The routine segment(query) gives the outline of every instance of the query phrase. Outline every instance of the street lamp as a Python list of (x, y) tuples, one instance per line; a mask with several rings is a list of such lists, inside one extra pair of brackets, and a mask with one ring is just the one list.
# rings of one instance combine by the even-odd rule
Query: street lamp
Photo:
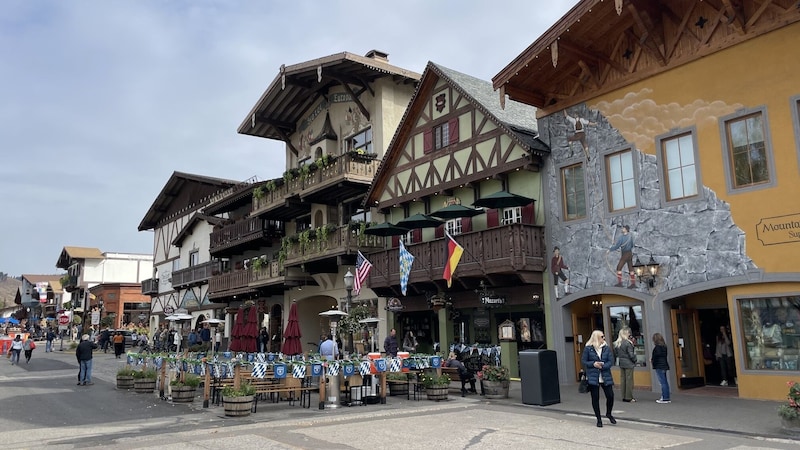
[(349, 268), (347, 272), (344, 276), (344, 285), (347, 292), (347, 296), (346, 311), (349, 315), (352, 298), (352, 293), (354, 285), (354, 277)]

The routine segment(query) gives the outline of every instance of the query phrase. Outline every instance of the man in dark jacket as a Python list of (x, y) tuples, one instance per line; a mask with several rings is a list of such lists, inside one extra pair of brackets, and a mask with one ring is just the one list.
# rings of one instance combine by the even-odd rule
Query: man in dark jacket
[(397, 357), (398, 347), (398, 342), (396, 336), (396, 331), (393, 327), (390, 332), (390, 334), (385, 338), (384, 345), (384, 349), (387, 355), (393, 357)]
[(76, 350), (76, 356), (80, 368), (78, 385), (94, 385), (91, 378), (92, 372), (92, 366), (93, 350), (97, 348), (96, 344), (90, 341), (90, 337), (88, 334), (84, 334), (81, 341)]

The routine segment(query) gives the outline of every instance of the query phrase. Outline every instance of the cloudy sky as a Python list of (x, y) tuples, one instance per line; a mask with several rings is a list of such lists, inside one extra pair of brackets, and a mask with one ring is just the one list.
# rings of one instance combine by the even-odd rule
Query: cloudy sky
[[(0, 120), (0, 271), (14, 275), (56, 273), (55, 264), (63, 246), (95, 247), (108, 252), (152, 253), (153, 235), (136, 228), (174, 170), (237, 180), (251, 178), (267, 179), (280, 176), (284, 167), (282, 143), (236, 134), (236, 128), (278, 72), (279, 67), (345, 51), (362, 55), (374, 48), (388, 53), (391, 64), (421, 73), (428, 60), (488, 81), (570, 9), (578, 0), (506, 0), (499, 2), (480, 0), (334, 1), (296, 2), (221, 0), (191, 1), (5, 0), (0, 18)], [(274, 157), (258, 167), (251, 163), (256, 155)]]

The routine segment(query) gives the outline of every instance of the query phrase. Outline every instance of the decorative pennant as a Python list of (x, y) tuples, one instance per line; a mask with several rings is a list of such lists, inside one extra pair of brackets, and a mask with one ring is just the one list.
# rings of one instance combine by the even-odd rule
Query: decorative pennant
[(400, 358), (393, 358), (389, 360), (389, 371), (392, 372), (401, 372), (402, 366), (404, 360)]
[(337, 376), (339, 373), (340, 367), (338, 362), (334, 361), (328, 363), (328, 371), (327, 369), (328, 376)]
[(386, 372), (387, 370), (387, 364), (386, 360), (382, 358), (379, 358), (374, 360), (375, 366), (377, 372)]
[(271, 362), (275, 361), (276, 357), (277, 356), (273, 353), (269, 353), (267, 356), (267, 360)]
[(294, 364), (292, 367), (292, 374), (294, 378), (298, 378), (300, 379), (305, 378), (306, 372), (306, 365), (304, 364)]
[(255, 358), (256, 362), (263, 363), (267, 361), (265, 353), (258, 353)]
[(359, 366), (359, 371), (362, 376), (369, 375), (371, 372), (371, 365), (370, 361), (362, 361)]
[(153, 363), (156, 369), (159, 370), (161, 369), (163, 362), (163, 357), (159, 356), (153, 359)]
[(430, 367), (439, 369), (441, 366), (442, 361), (440, 356), (431, 356), (430, 359)]
[(287, 375), (287, 369), (286, 364), (282, 363), (277, 363), (273, 365), (274, 374), (274, 378), (277, 379), (285, 379)]
[(254, 363), (253, 366), (252, 370), (251, 375), (253, 378), (264, 379), (266, 375), (267, 367), (267, 365), (263, 363)]
[(353, 364), (344, 364), (343, 367), (343, 374), (345, 377), (349, 377), (354, 375), (355, 373), (355, 365)]
[(323, 365), (320, 363), (315, 363), (311, 365), (312, 369), (312, 377), (317, 377), (322, 376), (323, 370)]

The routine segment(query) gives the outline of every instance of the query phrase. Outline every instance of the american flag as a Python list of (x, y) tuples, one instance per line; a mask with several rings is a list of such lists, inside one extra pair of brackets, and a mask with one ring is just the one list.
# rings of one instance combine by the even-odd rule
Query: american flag
[(373, 266), (359, 250), (358, 252), (356, 264), (356, 271), (354, 280), (353, 293), (357, 296), (361, 289), (362, 285), (368, 276), (369, 272)]

